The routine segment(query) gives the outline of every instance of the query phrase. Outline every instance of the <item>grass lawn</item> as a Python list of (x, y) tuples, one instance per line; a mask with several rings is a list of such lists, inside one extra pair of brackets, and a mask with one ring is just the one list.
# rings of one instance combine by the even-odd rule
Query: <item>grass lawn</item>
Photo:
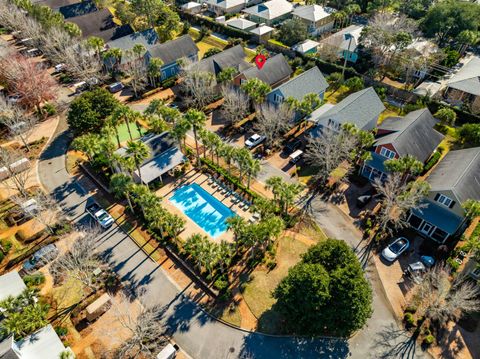
[(67, 308), (79, 302), (83, 297), (84, 293), (83, 284), (79, 280), (72, 278), (68, 278), (65, 283), (60, 286), (53, 289), (52, 291), (52, 295), (55, 300), (57, 304), (58, 309)]
[[(127, 126), (125, 123), (124, 123), (117, 127), (117, 129), (119, 134), (120, 142), (122, 143), (130, 139)], [(146, 133), (148, 129), (142, 128), (141, 127), (141, 131), (138, 130), (136, 125), (132, 122), (129, 127), (132, 134), (133, 139), (136, 139), (140, 137)], [(116, 136), (114, 135), (111, 140), (115, 142), (116, 144)]]
[(315, 167), (305, 164), (301, 167), (296, 167), (298, 168), (297, 173), (300, 182), (307, 185), (310, 179), (316, 172), (316, 171)]
[[(240, 313), (238, 309), (231, 311), (228, 307), (224, 309), (224, 310), (219, 317), (226, 322), (237, 326), (240, 327), (241, 323), (241, 317)], [(217, 313), (213, 313), (214, 316)]]
[(400, 116), (400, 109), (399, 109), (396, 111), (388, 108), (382, 112), (379, 117), (377, 124), (380, 125), (386, 118), (391, 117), (396, 117)]
[(325, 96), (325, 102), (333, 104), (337, 104), (339, 101), (345, 97), (344, 95), (347, 91), (348, 93), (348, 88), (345, 86), (341, 86), (336, 90), (332, 90), (326, 91)]
[[(246, 282), (244, 287), (243, 296), (253, 314), (259, 319), (262, 315), (270, 310), (276, 300), (270, 295), (278, 284), (288, 273), (288, 269), (299, 261), (301, 254), (307, 251), (308, 245), (288, 237), (283, 237), (278, 241), (277, 256), (276, 254), (277, 265), (273, 270), (269, 271), (265, 268), (259, 268), (255, 269)], [(268, 320), (263, 320), (263, 317), (259, 322), (259, 330), (263, 332), (270, 333), (278, 332), (278, 318), (274, 313), (268, 312)]]

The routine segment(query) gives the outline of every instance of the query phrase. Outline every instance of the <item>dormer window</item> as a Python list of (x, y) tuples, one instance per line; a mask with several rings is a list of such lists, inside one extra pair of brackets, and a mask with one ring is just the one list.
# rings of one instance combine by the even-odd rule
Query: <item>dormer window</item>
[(435, 198), (436, 201), (450, 208), (454, 206), (453, 205), (454, 201), (448, 197), (442, 194), (437, 194)]
[(284, 98), (282, 98), (284, 97), (278, 94), (274, 94), (274, 102), (277, 103), (282, 103)]
[(395, 152), (392, 151), (384, 147), (382, 147), (380, 151), (380, 155), (384, 156), (385, 157), (391, 159), (395, 158)]

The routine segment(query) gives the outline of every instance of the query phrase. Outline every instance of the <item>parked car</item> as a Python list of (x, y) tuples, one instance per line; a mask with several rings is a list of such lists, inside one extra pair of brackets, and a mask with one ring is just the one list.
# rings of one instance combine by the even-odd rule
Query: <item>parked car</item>
[(54, 73), (59, 73), (64, 71), (66, 67), (67, 66), (63, 63), (61, 63), (54, 66)]
[(114, 221), (110, 214), (99, 205), (98, 204), (94, 202), (93, 204), (87, 205), (86, 210), (92, 217), (102, 228), (106, 229), (110, 227), (114, 222)]
[(88, 85), (86, 81), (82, 81), (77, 83), (76, 83), (72, 85), (72, 88), (75, 93), (78, 94), (82, 92), (87, 90), (88, 89)]
[(410, 244), (408, 240), (404, 237), (400, 237), (396, 239), (382, 251), (382, 257), (386, 260), (390, 262), (391, 262), (395, 261), (398, 257), (408, 249)]
[(25, 53), (26, 56), (31, 57), (35, 57), (40, 56), (44, 53), (39, 49), (37, 48), (34, 48), (27, 50)]
[(250, 149), (251, 149), (257, 146), (263, 142), (266, 138), (265, 136), (255, 133), (245, 141), (245, 146)]
[(289, 143), (285, 146), (286, 150), (290, 153), (292, 153), (299, 149), (302, 145), (302, 141), (297, 139), (298, 140), (293, 141)]
[(120, 82), (116, 82), (108, 86), (108, 90), (112, 93), (115, 93), (121, 91), (124, 87), (124, 85)]
[(176, 344), (174, 345), (173, 345), (169, 343), (158, 353), (156, 358), (159, 359), (174, 359), (176, 356), (177, 351), (180, 349)]
[(11, 104), (15, 104), (19, 102), (21, 98), (20, 95), (16, 94), (12, 95), (10, 95), (6, 97), (7, 102)]
[(298, 162), (303, 156), (303, 151), (301, 150), (296, 150), (296, 151), (291, 154), (290, 154), (289, 158), (289, 162), (292, 164), (294, 164)]
[(23, 264), (22, 271), (26, 273), (26, 274), (30, 274), (47, 264), (53, 260), (57, 257), (59, 253), (58, 249), (55, 244), (48, 244), (37, 251)]

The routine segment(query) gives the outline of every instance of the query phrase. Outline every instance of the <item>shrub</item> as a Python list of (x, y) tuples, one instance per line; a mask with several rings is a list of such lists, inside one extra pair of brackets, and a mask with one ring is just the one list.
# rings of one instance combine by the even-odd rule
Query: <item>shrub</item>
[(407, 306), (405, 309), (405, 313), (409, 313), (413, 314), (416, 313), (417, 309), (415, 306)]
[(460, 263), (455, 260), (454, 258), (450, 257), (447, 259), (447, 263), (453, 273), (457, 272), (460, 266)]
[(29, 287), (38, 286), (44, 283), (45, 281), (45, 277), (43, 273), (39, 272), (33, 274), (24, 276), (23, 279), (24, 283)]
[(63, 337), (67, 335), (68, 333), (68, 328), (64, 327), (55, 327), (55, 331), (59, 337)]
[(50, 103), (46, 103), (43, 107), (42, 110), (47, 116), (51, 116), (55, 115), (57, 111), (54, 105)]
[(71, 223), (67, 221), (59, 223), (53, 228), (53, 230), (55, 235), (61, 236), (62, 235), (69, 233), (73, 230), (73, 227)]
[(2, 262), (5, 257), (4, 253), (0, 251), (0, 264)]
[(169, 88), (173, 87), (176, 83), (176, 77), (171, 77), (171, 78), (164, 80), (161, 84), (162, 88)]
[(438, 151), (434, 153), (425, 165), (423, 171), (423, 173), (425, 173), (429, 171), (439, 160), (441, 156), (441, 152), (439, 151)]
[(229, 284), (227, 275), (223, 275), (216, 279), (216, 280), (214, 283), (214, 287), (221, 292), (225, 291), (228, 288)]
[(64, 84), (68, 84), (72, 82), (74, 80), (67, 74), (61, 74), (59, 77), (59, 79), (60, 83)]
[(7, 240), (8, 241), (3, 242), (2, 245), (3, 249), (5, 253), (4, 254), (8, 253), (10, 250), (12, 246), (12, 242), (11, 242)]
[(423, 340), (423, 344), (428, 346), (434, 343), (435, 339), (433, 335), (429, 334), (431, 335), (427, 335)]
[(408, 328), (414, 327), (415, 325), (415, 319), (412, 313), (406, 313), (404, 316), (404, 320), (407, 327)]
[(272, 270), (276, 267), (277, 263), (275, 259), (274, 258), (270, 259), (270, 258), (265, 261), (265, 266), (266, 266), (268, 270)]

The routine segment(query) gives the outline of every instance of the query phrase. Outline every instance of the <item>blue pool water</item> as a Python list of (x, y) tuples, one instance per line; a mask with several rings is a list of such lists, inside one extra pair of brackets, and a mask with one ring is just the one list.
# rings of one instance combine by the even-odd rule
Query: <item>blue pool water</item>
[(225, 232), (227, 229), (226, 219), (235, 215), (235, 213), (222, 203), (202, 188), (198, 184), (194, 183), (182, 187), (176, 190), (170, 200), (175, 206), (181, 210), (200, 227), (212, 237), (215, 238)]

